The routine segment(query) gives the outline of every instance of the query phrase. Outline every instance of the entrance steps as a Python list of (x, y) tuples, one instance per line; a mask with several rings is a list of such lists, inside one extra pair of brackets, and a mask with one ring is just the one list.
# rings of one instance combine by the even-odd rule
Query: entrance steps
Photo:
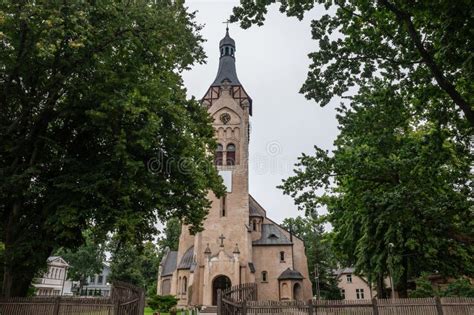
[(217, 306), (206, 306), (198, 313), (203, 314), (217, 314)]

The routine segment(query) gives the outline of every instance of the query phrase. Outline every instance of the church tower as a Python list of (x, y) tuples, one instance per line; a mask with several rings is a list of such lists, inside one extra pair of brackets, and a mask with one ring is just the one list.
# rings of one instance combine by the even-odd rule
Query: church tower
[(184, 226), (180, 239), (177, 261), (185, 261), (188, 255), (189, 260), (195, 262), (197, 269), (187, 277), (184, 265), (177, 265), (178, 273), (182, 273), (181, 279), (188, 281), (193, 277), (192, 282), (203, 288), (199, 295), (193, 294), (193, 300), (185, 303), (202, 301), (204, 305), (216, 304), (216, 288), (226, 288), (229, 284), (234, 285), (250, 282), (250, 276), (248, 263), (252, 261), (251, 236), (248, 232), (249, 204), (248, 177), (249, 123), (252, 101), (238, 79), (236, 69), (236, 46), (227, 29), (225, 36), (220, 42), (219, 47), (220, 56), (218, 72), (215, 79), (202, 99), (202, 104), (208, 111), (213, 120), (213, 124), (218, 145), (215, 155), (215, 164), (224, 181), (227, 193), (224, 197), (218, 198), (211, 192), (208, 196), (212, 203), (209, 213), (204, 223), (205, 230), (192, 237)]
[[(308, 271), (304, 249), (304, 243), (267, 217), (266, 211), (249, 193), (249, 120), (252, 113), (252, 100), (239, 80), (236, 71), (236, 45), (227, 27), (225, 37), (219, 42), (219, 66), (216, 77), (202, 99), (202, 104), (212, 118), (218, 145), (215, 154), (215, 165), (223, 179), (227, 192), (225, 197), (218, 198), (210, 191), (208, 195), (211, 205), (208, 215), (203, 224), (204, 230), (192, 236), (184, 225), (180, 236), (178, 251), (168, 251), (161, 264), (158, 279), (158, 294), (172, 294), (178, 296), (178, 306), (189, 307), (199, 305), (211, 306), (216, 304), (218, 290), (245, 283), (257, 283), (259, 298), (273, 300), (298, 299), (311, 297), (311, 284), (308, 278)], [(300, 255), (293, 255), (295, 249)]]

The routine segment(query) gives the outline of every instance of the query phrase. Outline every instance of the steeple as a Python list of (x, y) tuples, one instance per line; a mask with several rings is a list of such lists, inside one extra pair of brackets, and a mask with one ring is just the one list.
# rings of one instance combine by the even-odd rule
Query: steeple
[(238, 79), (235, 66), (235, 41), (230, 37), (228, 28), (227, 26), (225, 37), (221, 40), (219, 45), (220, 53), (220, 58), (218, 72), (216, 77), (214, 81), (211, 86), (220, 86), (224, 81), (228, 81), (229, 85), (234, 86), (241, 85)]
[(219, 44), (219, 49), (220, 55), (218, 72), (215, 79), (202, 99), (202, 104), (209, 108), (221, 96), (223, 91), (227, 91), (243, 108), (248, 107), (249, 113), (252, 116), (252, 99), (246, 92), (239, 80), (237, 76), (235, 62), (235, 55), (236, 47), (234, 39), (231, 38), (229, 34), (229, 28), (226, 26), (226, 34)]

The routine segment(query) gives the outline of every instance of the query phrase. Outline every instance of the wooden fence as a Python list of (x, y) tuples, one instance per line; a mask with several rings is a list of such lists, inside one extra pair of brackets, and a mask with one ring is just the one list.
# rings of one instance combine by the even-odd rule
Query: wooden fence
[(245, 310), (242, 310), (242, 306), (245, 307), (247, 301), (257, 301), (257, 287), (255, 283), (247, 283), (234, 286), (224, 290), (218, 290), (217, 303), (217, 307), (219, 315), (225, 315), (244, 314)]
[(114, 282), (111, 297), (106, 298), (98, 297), (40, 297), (18, 298), (4, 298), (0, 299), (0, 315), (143, 315), (144, 305), (144, 290), (129, 284), (121, 282)]
[(256, 284), (250, 285), (246, 284), (230, 288), (218, 293), (218, 315), (225, 315), (269, 314), (282, 315), (397, 315), (474, 315), (474, 298), (436, 298), (390, 299), (354, 300), (353, 301), (341, 300), (309, 300), (308, 302), (302, 301), (256, 301)]

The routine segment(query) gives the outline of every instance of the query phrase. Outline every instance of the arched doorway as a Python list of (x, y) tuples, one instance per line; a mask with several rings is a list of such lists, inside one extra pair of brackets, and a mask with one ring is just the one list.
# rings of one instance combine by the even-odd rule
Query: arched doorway
[(296, 300), (302, 300), (302, 289), (300, 284), (299, 283), (295, 283), (293, 289), (293, 299)]
[(231, 281), (227, 276), (221, 275), (216, 277), (215, 277), (212, 283), (212, 303), (213, 305), (217, 305), (217, 293), (218, 289), (219, 289), (223, 290), (228, 288), (231, 287)]

